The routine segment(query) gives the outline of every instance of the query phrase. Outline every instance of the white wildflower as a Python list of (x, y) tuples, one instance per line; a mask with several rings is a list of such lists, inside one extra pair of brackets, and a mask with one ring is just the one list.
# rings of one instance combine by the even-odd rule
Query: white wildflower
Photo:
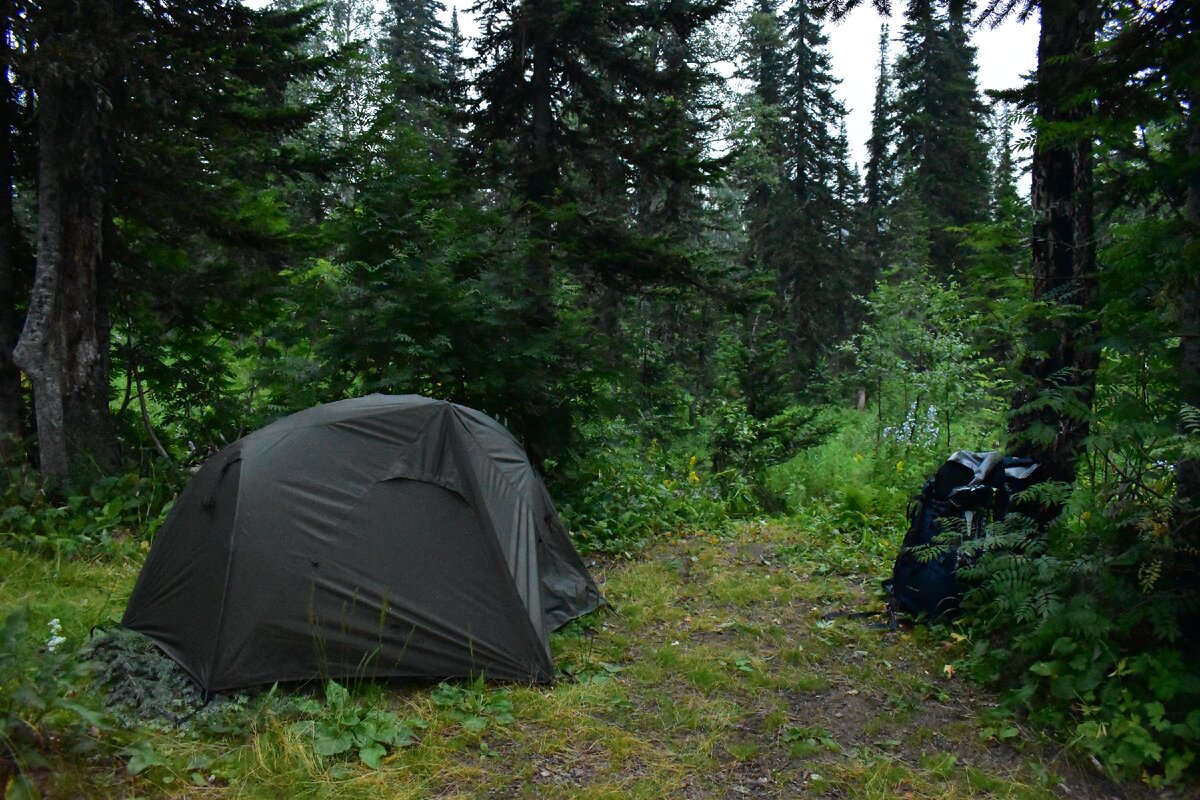
[(66, 642), (66, 638), (61, 635), (61, 623), (58, 618), (54, 618), (48, 624), (51, 635), (46, 644), (47, 651), (53, 653), (61, 645)]

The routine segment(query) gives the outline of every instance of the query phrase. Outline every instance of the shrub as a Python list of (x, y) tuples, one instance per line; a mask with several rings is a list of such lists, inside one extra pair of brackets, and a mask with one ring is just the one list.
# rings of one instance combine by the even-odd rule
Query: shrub
[(1161, 516), (1155, 515), (1149, 502), (1122, 505), (1091, 491), (1077, 491), (1067, 514), (1041, 535), (1025, 519), (1015, 516), (992, 528), (992, 536), (963, 545), (963, 554), (976, 562), (960, 571), (972, 585), (963, 603), (976, 643), (967, 666), (976, 677), (1005, 689), (1001, 714), (1026, 715), (1033, 721), (1067, 733), (1073, 744), (1091, 753), (1119, 778), (1140, 777), (1153, 785), (1173, 784), (1197, 772), (1200, 743), (1200, 662), (1181, 640), (1180, 617), (1188, 610), (1178, 585), (1163, 574), (1173, 549)]
[(0, 618), (0, 796), (7, 789), (13, 790), (13, 796), (38, 796), (27, 777), (33, 767), (43, 767), (54, 752), (68, 752), (77, 758), (95, 754), (100, 746), (95, 732), (108, 726), (105, 716), (71, 697), (86, 683), (87, 667), (77, 656), (76, 648), (61, 635), (57, 620), (48, 621), (46, 642), (37, 648), (31, 647), (29, 609), (23, 606)]
[(553, 482), (561, 513), (580, 550), (630, 554), (662, 534), (687, 530), (721, 530), (727, 525), (731, 512), (753, 504), (753, 493), (743, 480), (731, 479), (722, 484), (699, 455), (681, 448), (666, 449), (656, 440), (644, 445), (632, 427), (621, 418), (587, 424), (584, 431), (585, 450)]
[(133, 472), (99, 479), (85, 492), (72, 494), (63, 501), (56, 499), (32, 471), (21, 467), (8, 470), (6, 487), (0, 495), (0, 545), (57, 557), (85, 557), (103, 553), (128, 555), (134, 552), (158, 530), (170, 509), (173, 498), (183, 482), (184, 474), (173, 470), (164, 470), (144, 476)]

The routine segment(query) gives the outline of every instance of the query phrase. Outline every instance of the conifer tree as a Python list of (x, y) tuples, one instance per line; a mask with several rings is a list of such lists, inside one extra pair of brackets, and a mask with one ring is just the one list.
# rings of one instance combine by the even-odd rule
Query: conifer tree
[[(860, 226), (855, 206), (860, 200), (859, 178), (850, 167), (842, 123), (845, 112), (833, 93), (835, 84), (822, 28), (823, 7), (801, 0), (782, 7), (773, 0), (758, 0), (745, 21), (742, 48), (744, 72), (752, 87), (743, 104), (739, 173), (746, 193), (747, 266), (758, 276), (770, 276), (774, 290), (772, 326), (787, 343), (788, 363), (786, 370), (795, 389), (800, 387), (829, 344), (848, 331), (854, 315), (848, 310), (861, 279), (861, 259), (853, 255)], [(752, 382), (761, 388), (773, 382), (761, 376)], [(752, 404), (762, 406), (761, 399), (751, 398)]]
[[(470, 158), (475, 174), (492, 178), (492, 198), (510, 208), (520, 236), (522, 275), (513, 285), (512, 308), (525, 327), (528, 345), (544, 356), (567, 359), (583, 368), (580, 354), (550, 356), (564, 337), (551, 335), (565, 320), (556, 290), (568, 276), (581, 282), (589, 297), (617, 297), (654, 287), (700, 280), (690, 246), (679, 236), (699, 199), (689, 186), (703, 179), (704, 166), (688, 99), (696, 89), (693, 32), (728, 3), (724, 0), (650, 4), (618, 0), (576, 3), (565, 0), (481, 0), (475, 7), (481, 30), (473, 63), (475, 94), (471, 116)], [(565, 411), (538, 412), (534, 406), (566, 402), (541, 389), (518, 414), (566, 417)], [(530, 423), (517, 425), (525, 435), (549, 439), (551, 433)], [(533, 452), (552, 443), (531, 441)]]
[(976, 85), (975, 49), (970, 45), (964, 4), (951, 3), (949, 13), (942, 13), (934, 0), (911, 0), (902, 36), (904, 51), (896, 62), (897, 120), (899, 131), (898, 157), (904, 180), (911, 184), (924, 207), (929, 224), (930, 252), (934, 273), (944, 278), (952, 277), (962, 260), (962, 236), (945, 229), (983, 221), (987, 219), (988, 165), (983, 106)]
[[(1090, 411), (1094, 395), (1098, 361), (1096, 304), (1098, 299), (1094, 231), (1093, 144), (1090, 135), (1079, 135), (1077, 128), (1094, 114), (1094, 102), (1085, 99), (1094, 57), (1093, 49), (1101, 21), (1100, 8), (1090, 0), (1057, 0), (1043, 3), (1036, 77), (1032, 88), (1038, 138), (1032, 160), (1032, 257), (1033, 299), (1048, 302), (1055, 312), (1034, 316), (1028, 334), (1030, 349), (1020, 368), (1026, 381), (1014, 394), (1009, 430), (1015, 452), (1041, 460), (1048, 479), (1074, 483), (1076, 467), (1090, 429)], [(1058, 508), (1043, 509), (1042, 520), (1057, 517)], [(1043, 401), (1052, 394), (1060, 399), (1052, 405)]]
[(23, 130), (27, 128), (28, 114), (18, 101), (18, 87), (13, 83), (16, 76), (13, 26), (18, 19), (13, 0), (3, 0), (0, 5), (3, 14), (0, 18), (0, 468), (7, 466), (18, 457), (25, 432), (25, 399), (18, 368), (12, 358), (12, 351), (17, 342), (22, 322), (19, 307), (28, 288), (28, 247), (15, 215), (14, 203), (19, 170), (17, 151)]
[(895, 102), (892, 76), (890, 66), (890, 33), (888, 24), (883, 23), (880, 30), (876, 90), (873, 104), (871, 134), (867, 144), (868, 154), (865, 177), (865, 249), (873, 262), (872, 269), (876, 273), (886, 265), (887, 252), (888, 210), (895, 199), (897, 185)]
[(788, 70), (782, 94), (782, 115), (786, 123), (784, 138), (784, 164), (789, 207), (775, 223), (786, 227), (790, 239), (780, 260), (780, 289), (788, 320), (794, 366), (798, 379), (813, 367), (826, 346), (844, 334), (857, 268), (845, 247), (843, 223), (851, 218), (851, 212), (838, 192), (838, 184), (847, 181), (846, 147), (839, 147), (837, 133), (845, 111), (833, 93), (836, 83), (826, 49), (828, 38), (822, 28), (824, 8), (807, 0), (795, 0), (783, 13)]
[(452, 145), (457, 149), (464, 147), (462, 122), (466, 112), (467, 80), (464, 51), (465, 39), (461, 31), (457, 6), (452, 11), (451, 22), (448, 32), (445, 68), (445, 84), (448, 94), (448, 116), (450, 120)]
[(394, 125), (410, 127), (429, 138), (445, 137), (445, 105), (450, 101), (450, 33), (440, 20), (445, 8), (441, 0), (389, 0), (382, 47), (386, 61), (386, 96), (384, 100), (385, 113), (390, 114)]
[(739, 345), (744, 354), (730, 369), (735, 369), (749, 414), (762, 420), (784, 409), (791, 395), (786, 329), (787, 323), (780, 306), (779, 275), (783, 272), (789, 236), (784, 214), (791, 206), (787, 183), (784, 146), (783, 90), (787, 69), (786, 49), (778, 0), (756, 0), (743, 22), (740, 40), (741, 76), (750, 83), (750, 91), (740, 99), (736, 175), (743, 192), (742, 216), (746, 233), (743, 258), (748, 294), (747, 307), (743, 313)]
[[(246, 306), (246, 284), (237, 280), (250, 264), (213, 256), (191, 262), (191, 243), (225, 241), (250, 250), (273, 238), (264, 231), (273, 203), (264, 183), (290, 160), (274, 150), (282, 133), (307, 119), (282, 104), (288, 80), (313, 65), (296, 53), (309, 12), (252, 11), (227, 0), (202, 2), (166, 3), (168, 13), (138, 5), (107, 2), (30, 6), (23, 32), (22, 80), (35, 89), (38, 228), (36, 268), (25, 322), (13, 356), (32, 383), (37, 415), (38, 450), (43, 477), (55, 482), (83, 472), (115, 468), (119, 455), (114, 422), (110, 410), (110, 340), (115, 306), (123, 323), (134, 317), (180, 315), (166, 330), (202, 327), (217, 314), (222, 290), (240, 307)], [(186, 374), (180, 349), (174, 355), (176, 376)], [(152, 344), (161, 351), (171, 344), (160, 336)]]

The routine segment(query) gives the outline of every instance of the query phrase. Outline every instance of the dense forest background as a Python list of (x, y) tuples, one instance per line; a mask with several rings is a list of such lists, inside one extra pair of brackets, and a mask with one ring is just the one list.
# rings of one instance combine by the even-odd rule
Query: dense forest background
[[(477, 407), (506, 423), (545, 475), (582, 549), (631, 554), (662, 531), (826, 504), (846, 516), (845, 529), (897, 518), (924, 476), (954, 449), (1003, 449), (1037, 458), (1049, 478), (980, 558), (967, 606), (979, 631), (978, 675), (1008, 688), (1009, 705), (1068, 731), (1118, 772), (1174, 782), (1195, 768), (1200, 708), (1195, 656), (1200, 565), (1200, 130), (1194, 114), (1200, 71), (1196, 6), (1178, 2), (909, 2), (902, 31), (881, 31), (869, 160), (853, 166), (825, 43), (828, 24), (854, 5), (793, 0), (478, 0), (479, 37), (468, 46), (438, 0), (296, 0), (254, 10), (228, 0), (63, 3), (4, 0), (0, 97), (0, 457), (8, 465), (3, 543), (65, 556), (114, 547), (111, 531), (125, 517), (155, 518), (194, 464), (268, 420), (314, 404), (374, 392), (423, 394)], [(1025, 88), (996, 97), (979, 93), (971, 29), (1014, 15), (1041, 22), (1038, 69)], [(1032, 194), (1017, 190), (1028, 169)]]

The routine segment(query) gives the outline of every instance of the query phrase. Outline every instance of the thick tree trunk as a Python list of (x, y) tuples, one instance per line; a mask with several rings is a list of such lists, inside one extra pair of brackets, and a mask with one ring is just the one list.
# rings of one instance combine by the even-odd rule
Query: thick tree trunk
[[(1193, 266), (1185, 275), (1179, 300), (1180, 342), (1178, 369), (1181, 402), (1195, 409), (1200, 409), (1200, 269), (1195, 266), (1200, 260), (1200, 121), (1196, 116), (1196, 104), (1200, 102), (1200, 91), (1194, 90), (1189, 95), (1187, 126), (1188, 136), (1187, 145), (1190, 167), (1187, 177), (1185, 220), (1187, 228), (1187, 250), (1185, 256)], [(1190, 587), (1193, 594), (1200, 579), (1200, 460), (1184, 459), (1177, 464), (1176, 518), (1174, 527), (1177, 550), (1180, 556), (1177, 572), (1183, 585)], [(1200, 612), (1194, 611), (1189, 617), (1188, 634), (1194, 644), (1200, 644)]]
[(109, 325), (105, 292), (106, 270), (102, 260), (104, 201), (104, 155), (102, 98), (90, 75), (74, 73), (65, 64), (42, 64), (38, 81), (39, 221), (36, 270), (25, 324), (15, 353), (16, 361), (33, 384), (40, 465), (44, 478), (60, 482), (73, 474), (109, 470), (116, 465), (118, 449), (109, 405)]
[(20, 330), (18, 303), (25, 283), (21, 278), (18, 243), (20, 235), (14, 215), (13, 200), (15, 185), (15, 144), (12, 133), (17, 120), (17, 111), (8, 69), (11, 62), (9, 29), (13, 15), (11, 0), (4, 0), (0, 3), (4, 22), (0, 30), (0, 466), (11, 464), (21, 453), (20, 441), (24, 438), (24, 405), (19, 370), (12, 355)]
[[(1030, 354), (1020, 366), (1027, 382), (1014, 396), (1014, 412), (1010, 421), (1011, 451), (1038, 459), (1044, 479), (1072, 483), (1088, 432), (1098, 359), (1096, 314), (1097, 288), (1093, 218), (1092, 143), (1090, 136), (1064, 137), (1060, 126), (1085, 120), (1091, 112), (1090, 104), (1076, 99), (1089, 63), (1099, 20), (1098, 11), (1090, 0), (1047, 0), (1043, 3), (1036, 83), (1037, 139), (1032, 166), (1033, 177), (1032, 202), (1034, 217), (1032, 240), (1033, 299), (1050, 304), (1053, 314), (1036, 316), (1029, 329)], [(1028, 406), (1051, 391), (1070, 398), (1065, 410)], [(1043, 521), (1058, 514), (1054, 507), (1037, 514)]]

